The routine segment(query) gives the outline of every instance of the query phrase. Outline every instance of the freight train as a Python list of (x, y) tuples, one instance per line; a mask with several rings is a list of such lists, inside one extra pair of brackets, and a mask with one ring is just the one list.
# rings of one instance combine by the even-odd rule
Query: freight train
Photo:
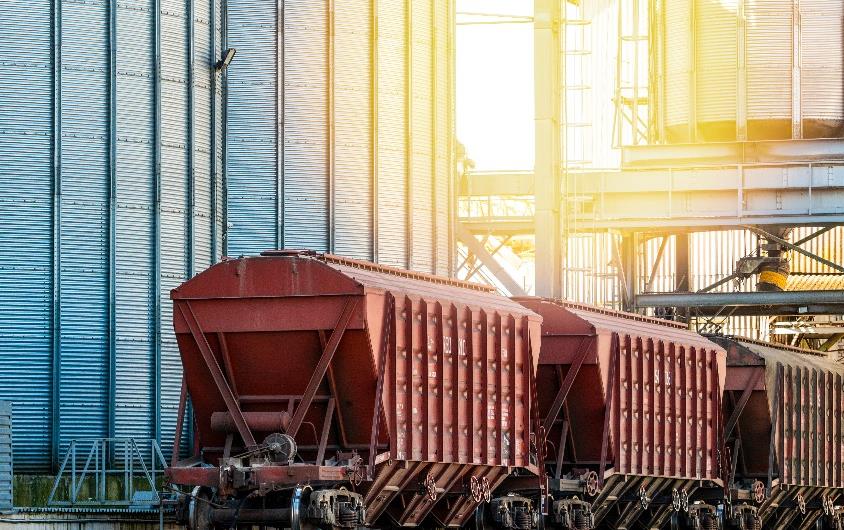
[[(651, 529), (728, 530), (785, 529), (844, 530), (842, 495), (844, 487), (844, 368), (814, 353), (732, 338), (701, 336), (674, 322), (537, 297), (509, 299), (484, 286), (306, 251), (271, 251), (255, 257), (224, 260), (173, 290), (174, 326), (185, 373), (169, 482), (182, 493), (179, 514), (191, 530), (256, 526), (298, 529), (440, 527), (513, 530)], [(192, 417), (194, 455), (180, 460), (184, 423)]]

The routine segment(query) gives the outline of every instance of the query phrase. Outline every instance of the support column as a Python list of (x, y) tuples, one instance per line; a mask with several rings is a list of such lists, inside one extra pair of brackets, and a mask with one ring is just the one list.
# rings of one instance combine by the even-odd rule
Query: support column
[[(675, 292), (690, 292), (691, 287), (690, 244), (690, 238), (688, 233), (676, 233), (675, 256)], [(689, 322), (690, 311), (688, 307), (677, 307), (674, 319), (684, 322)]]
[(562, 263), (560, 206), (561, 130), (560, 112), (562, 104), (561, 45), (561, 0), (534, 0), (535, 146), (535, 260), (535, 291), (538, 296), (561, 297), (561, 267)]
[(689, 254), (689, 233), (679, 233), (675, 235), (676, 239), (675, 250), (675, 292), (689, 292), (691, 284), (690, 279), (691, 272)]
[(622, 272), (620, 286), (622, 290), (622, 309), (626, 311), (634, 311), (635, 297), (638, 280), (638, 238), (636, 233), (627, 233), (622, 236), (620, 262)]

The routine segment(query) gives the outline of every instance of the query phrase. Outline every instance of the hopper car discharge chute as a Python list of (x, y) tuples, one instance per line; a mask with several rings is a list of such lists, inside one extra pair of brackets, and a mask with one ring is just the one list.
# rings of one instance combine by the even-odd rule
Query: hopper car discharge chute
[[(483, 286), (304, 251), (271, 251), (258, 256), (222, 261), (173, 290), (174, 325), (184, 371), (179, 427), (183, 423), (188, 396), (193, 410), (195, 447), (194, 457), (172, 463), (167, 472), (169, 482), (186, 492), (183, 513), (190, 529), (229, 528), (240, 524), (287, 528), (344, 528), (436, 525), (456, 528), (468, 524), (479, 505), (498, 502), (492, 494), (508, 476), (539, 476), (531, 422), (536, 420), (533, 385), (541, 320), (535, 313)], [(537, 515), (520, 511), (511, 517), (529, 517), (534, 525)], [(181, 443), (180, 427), (173, 447)]]
[[(646, 528), (709, 529), (722, 528), (718, 499), (723, 498), (723, 482), (720, 474), (721, 442), (721, 398), (725, 375), (725, 350), (677, 323), (579, 304), (538, 298), (517, 298), (520, 303), (543, 317), (541, 346), (537, 378), (540, 437), (545, 440), (540, 452), (547, 481), (547, 494), (545, 526), (569, 530)], [(502, 487), (515, 489), (519, 479), (509, 478)], [(525, 483), (524, 492), (532, 485)]]

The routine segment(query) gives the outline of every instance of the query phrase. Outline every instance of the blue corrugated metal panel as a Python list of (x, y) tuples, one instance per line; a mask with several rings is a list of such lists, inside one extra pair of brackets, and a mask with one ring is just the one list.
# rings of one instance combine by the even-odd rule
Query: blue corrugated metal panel
[(227, 10), (228, 46), (239, 50), (227, 73), (227, 185), (228, 255), (253, 254), (278, 245), (278, 141), (277, 134), (278, 112), (277, 48), (278, 34), (276, 2), (264, 0), (229, 0)]
[[(0, 62), (0, 95), (6, 103), (0, 113), (0, 157), (5, 177), (0, 179), (0, 244), (6, 249), (0, 271), (0, 399), (12, 400), (15, 410), (15, 456), (18, 472), (47, 472), (70, 439), (111, 435), (143, 437), (159, 435), (165, 448), (171, 445), (182, 370), (173, 337), (168, 290), (212, 262), (212, 225), (222, 228), (212, 212), (212, 187), (221, 191), (212, 174), (212, 151), (221, 163), (222, 152), (220, 90), (211, 86), (212, 65), (221, 41), (219, 9), (213, 14), (208, 0), (163, 0), (128, 0), (63, 0), (59, 2), (5, 2), (0, 37), (10, 55)], [(156, 49), (160, 46), (160, 79), (156, 75)], [(54, 47), (53, 36), (61, 36), (62, 48)], [(190, 55), (195, 61), (192, 79), (189, 73)], [(193, 23), (187, 14), (195, 1)], [(61, 185), (54, 196), (53, 181)]]
[(48, 0), (16, 0), (3, 3), (3, 15), (0, 19), (0, 39), (3, 43), (4, 54), (0, 61), (0, 98), (4, 103), (0, 111), (0, 163), (4, 177), (0, 179), (0, 245), (4, 250), (4, 258), (0, 268), (0, 398), (14, 402), (16, 415), (14, 433), (17, 466), (20, 471), (43, 469), (50, 464), (51, 377), (52, 365), (51, 309), (52, 247), (51, 235), (52, 175), (52, 5)]
[(0, 401), (0, 512), (11, 510), (13, 503), (13, 476), (12, 441), (12, 407), (10, 402), (6, 401)]
[[(288, 0), (229, 0), (229, 44), (239, 51), (227, 74), (227, 113), (226, 172), (229, 232), (228, 255), (253, 254), (272, 246), (307, 247), (429, 272), (451, 273), (450, 204), (453, 87), (450, 54), (453, 34), (453, 1), (365, 0), (354, 2)], [(276, 30), (279, 18), (284, 22), (280, 33)]]
[(333, 163), (329, 153), (328, 67), (331, 60), (328, 56), (328, 41), (327, 0), (288, 0), (284, 2), (283, 55), (284, 80), (283, 135), (284, 201), (284, 245), (291, 248), (308, 248), (321, 251), (328, 250), (329, 206), (329, 165)]
[(153, 236), (154, 111), (153, 52), (152, 0), (130, 3), (119, 2), (117, 18), (117, 86), (118, 94), (133, 94), (133, 97), (117, 98), (117, 138), (116, 285), (116, 329), (114, 435), (122, 437), (152, 437), (154, 412), (153, 337), (153, 265), (154, 259)]
[(108, 108), (108, 45), (108, 9), (104, 2), (82, 2), (64, 0), (62, 7), (62, 61), (61, 96), (62, 100), (61, 205), (61, 266), (60, 318), (61, 322), (59, 392), (59, 452), (63, 454), (73, 438), (107, 436), (108, 391), (108, 357), (107, 344), (108, 322), (108, 154), (109, 113)]

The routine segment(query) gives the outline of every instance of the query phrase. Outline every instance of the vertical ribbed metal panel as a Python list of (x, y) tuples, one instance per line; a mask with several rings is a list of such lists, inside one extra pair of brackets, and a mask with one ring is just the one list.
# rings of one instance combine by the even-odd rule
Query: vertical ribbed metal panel
[(377, 4), (379, 25), (377, 78), (379, 107), (378, 112), (378, 172), (376, 177), (378, 184), (378, 238), (377, 242), (379, 262), (401, 267), (407, 267), (408, 226), (407, 203), (407, 131), (407, 53), (406, 2), (401, 0), (379, 0)]
[(454, 102), (450, 95), (452, 91), (451, 71), (453, 58), (454, 34), (452, 30), (452, 5), (448, 2), (434, 2), (433, 26), (433, 85), (435, 91), (433, 95), (433, 134), (432, 143), (434, 151), (434, 207), (435, 211), (434, 242), (436, 254), (435, 274), (448, 275), (452, 269), (450, 262), (453, 251), (449, 235), (451, 228), (451, 209), (453, 173), (451, 152), (454, 144), (452, 119), (454, 108)]
[(12, 403), (8, 401), (0, 401), (0, 512), (8, 511), (12, 509), (13, 490), (12, 489), (13, 480), (12, 475), (13, 470), (12, 463)]
[(15, 403), (14, 444), (18, 448), (15, 458), (18, 469), (23, 471), (46, 468), (50, 462), (51, 380), (52, 346), (51, 324), (52, 280), (52, 101), (53, 97), (52, 46), (52, 2), (45, 0), (18, 0), (3, 3), (3, 15), (0, 19), (0, 35), (6, 54), (0, 61), (0, 97), (5, 102), (0, 114), (0, 164), (4, 177), (0, 179), (0, 244), (5, 250), (0, 272), (0, 397)]
[(564, 269), (564, 299), (608, 308), (620, 309), (620, 286), (616, 256), (621, 237), (616, 234), (596, 233), (572, 235), (568, 238), (566, 258)]
[[(212, 215), (212, 189), (220, 190), (222, 152), (220, 90), (212, 97), (212, 67), (221, 38), (218, 5), (212, 36), (210, 0), (58, 0), (50, 2), (11, 3), (0, 24), (0, 40), (9, 43), (12, 59), (0, 63), (0, 94), (7, 103), (0, 115), (0, 158), (6, 178), (0, 179), (0, 241), (7, 249), (0, 276), (0, 398), (12, 401), (15, 411), (15, 459), (18, 472), (43, 473), (56, 463), (70, 439), (117, 435), (172, 439), (181, 378), (180, 363), (171, 328), (169, 289), (213, 261), (212, 234), (222, 226)], [(211, 150), (217, 151), (216, 183), (211, 167)], [(213, 130), (218, 145), (210, 145)], [(218, 112), (212, 117), (212, 98)]]
[(118, 141), (116, 175), (117, 182), (116, 213), (116, 326), (114, 434), (121, 437), (149, 437), (154, 435), (153, 427), (155, 382), (154, 367), (154, 273), (155, 250), (154, 243), (155, 204), (154, 121), (154, 27), (151, 23), (154, 0), (141, 0), (131, 3), (119, 3), (117, 17), (117, 46), (119, 51), (117, 59), (117, 94), (128, 93), (134, 97), (119, 98), (116, 121)]
[(800, 52), (801, 64), (801, 104), (804, 118), (840, 121), (844, 118), (844, 65), (842, 59), (842, 49), (844, 49), (844, 3), (821, 0), (800, 0), (801, 48)]
[(433, 166), (434, 160), (433, 145), (434, 89), (432, 84), (433, 78), (433, 28), (434, 16), (432, 3), (427, 1), (411, 2), (410, 43), (412, 69), (410, 73), (411, 108), (409, 129), (411, 133), (410, 149), (411, 163), (410, 187), (411, 193), (411, 233), (412, 247), (410, 269), (434, 271), (434, 240), (431, 236), (434, 225)]
[[(840, 137), (844, 118), (844, 64), (841, 59), (841, 50), (844, 45), (844, 4), (819, 0), (673, 0), (663, 3), (664, 28), (663, 63), (658, 66), (663, 74), (665, 124), (668, 128), (668, 141), (688, 142), (687, 128), (694, 119), (699, 140), (734, 140), (746, 132), (750, 140), (831, 137)], [(694, 85), (690, 86), (689, 71), (694, 71)], [(747, 130), (738, 121), (748, 119)], [(794, 16), (795, 5), (799, 11), (799, 18)], [(694, 19), (688, 16), (693, 7)]]
[(328, 250), (330, 172), (329, 135), (328, 80), (330, 59), (328, 55), (328, 0), (288, 0), (284, 2), (283, 53), (284, 89), (283, 126), (284, 245), (291, 248), (311, 248), (317, 250)]
[(216, 252), (212, 247), (212, 235), (214, 228), (212, 209), (212, 188), (216, 182), (216, 175), (212, 173), (212, 149), (216, 149), (216, 144), (212, 143), (212, 137), (215, 133), (216, 115), (212, 114), (212, 106), (215, 101), (212, 90), (212, 77), (217, 74), (209, 65), (215, 64), (217, 55), (212, 47), (213, 33), (212, 18), (216, 12), (212, 7), (215, 0), (194, 0), (194, 20), (193, 25), (194, 43), (194, 55), (192, 59), (194, 111), (193, 126), (194, 186), (193, 203), (193, 266), (191, 272), (198, 273), (211, 265)]
[(227, 72), (227, 111), (226, 162), (228, 240), (227, 253), (233, 256), (258, 252), (277, 246), (279, 215), (278, 209), (279, 141), (278, 134), (279, 118), (278, 83), (277, 68), (280, 51), (278, 47), (278, 14), (275, 2), (263, 0), (229, 0), (227, 4), (227, 22), (228, 46), (237, 49), (237, 55)]
[(5, 401), (0, 401), (0, 512), (5, 512), (11, 510), (13, 506), (13, 462), (12, 453), (13, 449), (12, 442), (12, 416), (13, 412), (11, 402)]
[(699, 122), (730, 120), (735, 121), (736, 117), (737, 63), (737, 0), (695, 0), (697, 25), (696, 62), (696, 86), (697, 118)]
[(665, 39), (664, 67), (665, 71), (664, 87), (665, 101), (660, 103), (665, 105), (666, 124), (670, 126), (686, 124), (690, 118), (689, 98), (690, 88), (689, 73), (692, 67), (690, 57), (693, 36), (689, 30), (691, 24), (690, 19), (692, 12), (689, 0), (670, 0), (664, 3), (664, 28), (675, 28), (675, 32), (666, 30)]
[(747, 93), (753, 96), (747, 99), (747, 115), (749, 120), (783, 119), (791, 115), (791, 70), (792, 66), (791, 53), (793, 20), (792, 11), (793, 0), (745, 0), (747, 43), (746, 51), (747, 63)]
[(160, 367), (159, 382), (160, 424), (156, 426), (159, 439), (170, 441), (173, 437), (181, 383), (181, 361), (172, 328), (165, 323), (172, 322), (172, 306), (168, 293), (186, 279), (195, 248), (189, 230), (192, 188), (196, 191), (196, 173), (191, 173), (189, 144), (192, 134), (191, 127), (196, 119), (190, 109), (193, 89), (190, 85), (189, 68), (189, 10), (193, 0), (160, 0), (161, 14), (161, 110), (162, 120), (160, 126), (161, 163), (160, 236), (159, 260), (160, 266)]
[(337, 146), (343, 146), (334, 153), (335, 169), (335, 240), (334, 251), (338, 254), (361, 259), (371, 259), (373, 250), (372, 238), (373, 220), (373, 191), (371, 179), (373, 168), (372, 116), (373, 112), (371, 85), (372, 65), (372, 3), (335, 2), (334, 104), (335, 120), (335, 141)]
[(61, 153), (61, 216), (62, 226), (60, 244), (61, 291), (60, 296), (60, 369), (58, 385), (60, 452), (64, 452), (73, 438), (107, 436), (109, 363), (108, 358), (108, 216), (109, 171), (108, 154), (109, 116), (109, 16), (108, 5), (105, 1), (87, 2), (62, 0)]
[[(253, 254), (272, 247), (310, 248), (443, 275), (451, 272), (450, 213), (453, 83), (449, 52), (453, 35), (452, 0), (359, 0), (354, 2), (286, 0), (263, 2), (232, 0), (229, 4), (229, 44), (239, 52), (228, 73), (227, 201), (229, 226), (228, 255)], [(283, 21), (281, 34), (275, 33), (279, 18)]]

